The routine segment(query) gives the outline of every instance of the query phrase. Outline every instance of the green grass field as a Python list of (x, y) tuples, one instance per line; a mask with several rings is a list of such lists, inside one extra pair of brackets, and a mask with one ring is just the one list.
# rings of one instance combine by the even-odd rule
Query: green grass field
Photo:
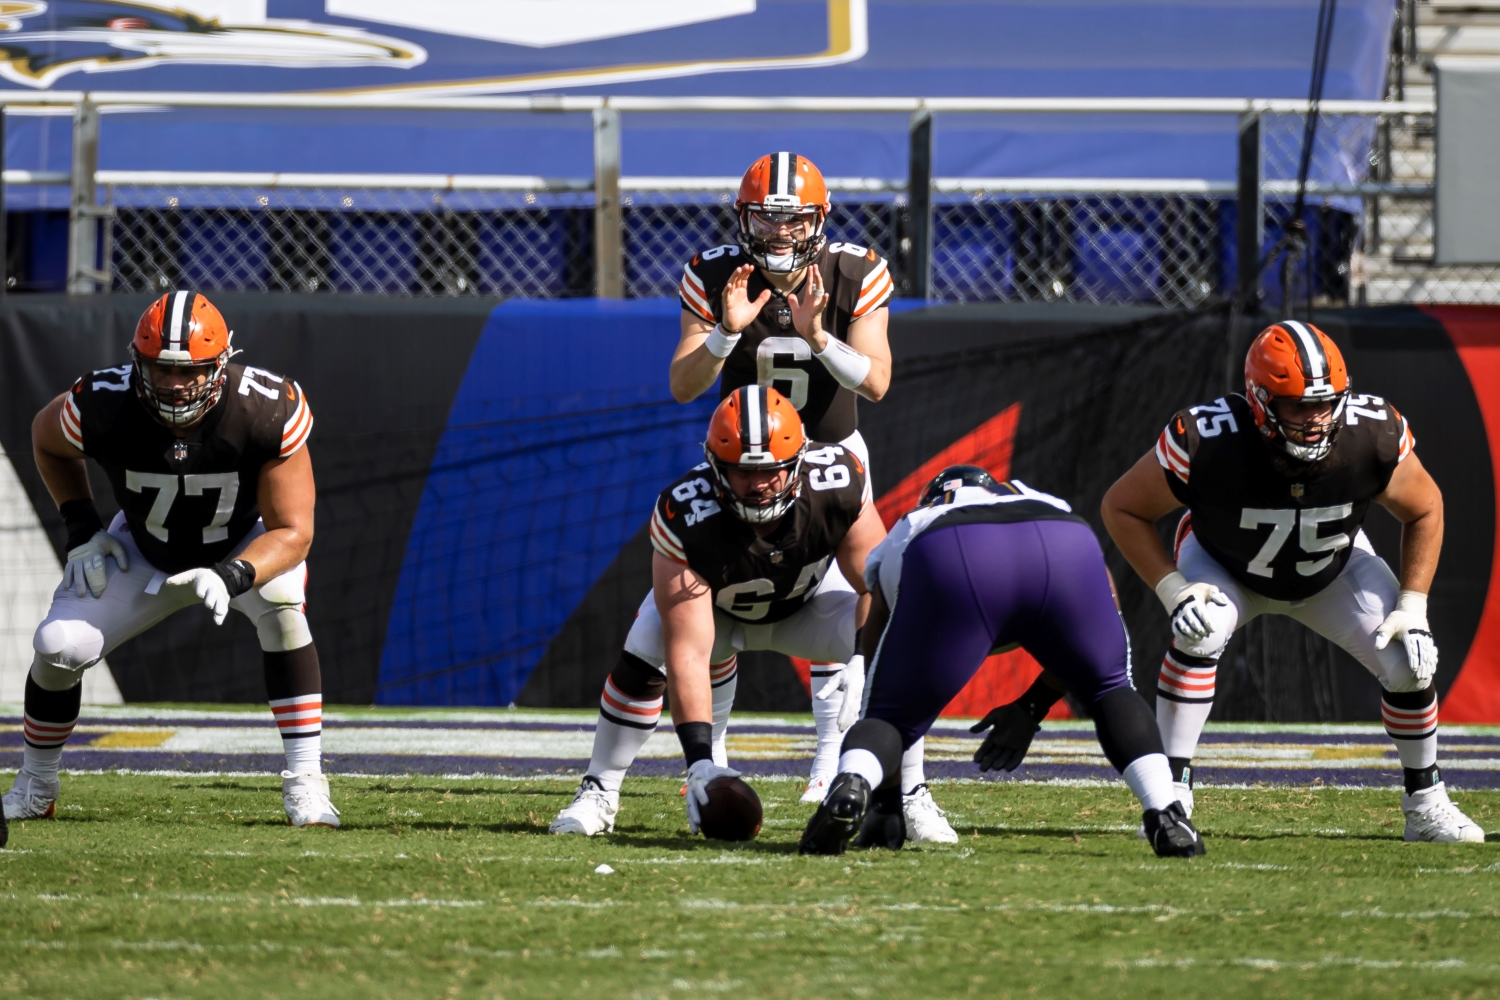
[[(1500, 845), (1404, 845), (1394, 791), (1201, 789), (1197, 803), (1210, 854), (1192, 862), (1158, 860), (1133, 834), (1139, 813), (1124, 788), (948, 783), (934, 789), (963, 838), (959, 846), (800, 859), (794, 843), (811, 808), (796, 803), (797, 783), (759, 781), (768, 823), (757, 842), (733, 847), (688, 837), (675, 781), (628, 782), (617, 834), (590, 840), (547, 836), (545, 826), (573, 789), (562, 780), (337, 779), (345, 828), (293, 830), (284, 825), (276, 779), (88, 775), (66, 777), (57, 819), (16, 824), (0, 862), (5, 895), (0, 995), (52, 998), (403, 997), (655, 997), (1248, 996), (1500, 996)], [(1461, 795), (1460, 804), (1491, 831), (1500, 826), (1500, 792)]]

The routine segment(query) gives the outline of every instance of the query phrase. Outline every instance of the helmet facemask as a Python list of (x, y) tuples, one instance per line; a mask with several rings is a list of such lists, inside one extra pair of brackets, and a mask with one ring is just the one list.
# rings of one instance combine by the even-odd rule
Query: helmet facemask
[(810, 265), (824, 246), (826, 216), (821, 206), (804, 204), (794, 197), (772, 195), (761, 203), (748, 203), (740, 206), (738, 242), (742, 250), (761, 268), (774, 273), (793, 273)]
[[(806, 441), (791, 458), (777, 461), (769, 451), (751, 452), (743, 455), (739, 462), (730, 462), (718, 457), (706, 442), (704, 449), (719, 501), (737, 517), (749, 524), (758, 525), (771, 523), (785, 515), (792, 507), (801, 491), (800, 471), (806, 451)], [(789, 472), (785, 486), (771, 494), (755, 497), (744, 497), (734, 490), (728, 475), (730, 469), (746, 472), (755, 471), (773, 473), (785, 470)]]
[[(1308, 463), (1320, 461), (1330, 453), (1343, 423), (1343, 418), (1348, 392), (1335, 392), (1327, 385), (1310, 387), (1303, 397), (1274, 396), (1263, 387), (1252, 385), (1251, 390), (1263, 413), (1262, 432), (1293, 459)], [(1328, 421), (1315, 424), (1310, 421), (1295, 422), (1286, 420), (1277, 411), (1278, 402), (1297, 403), (1312, 403), (1325, 402), (1332, 405)], [(1321, 429), (1321, 435), (1317, 441), (1310, 443), (1305, 442), (1306, 431), (1315, 427)], [(1293, 435), (1304, 440), (1295, 440)]]
[[(184, 428), (194, 424), (221, 399), (227, 376), (227, 365), (231, 352), (227, 350), (214, 358), (194, 359), (186, 352), (163, 351), (159, 357), (150, 358), (131, 345), (136, 394), (155, 419), (169, 427)], [(194, 377), (179, 387), (158, 387), (152, 371), (158, 368), (189, 373)], [(181, 359), (168, 356), (182, 353)]]

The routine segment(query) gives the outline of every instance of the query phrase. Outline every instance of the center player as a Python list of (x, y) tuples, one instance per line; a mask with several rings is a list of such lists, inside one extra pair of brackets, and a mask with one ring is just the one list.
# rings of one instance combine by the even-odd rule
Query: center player
[(849, 580), (861, 581), (865, 557), (885, 534), (860, 457), (841, 445), (807, 442), (798, 412), (775, 390), (752, 384), (735, 390), (716, 408), (705, 443), (706, 460), (660, 493), (651, 522), (653, 589), (641, 606), (618, 665), (605, 684), (604, 703), (621, 736), (605, 743), (596, 737), (593, 760), (576, 796), (551, 825), (552, 832), (594, 834), (613, 828), (621, 780), (660, 718), (664, 692), (671, 686), (673, 717), (690, 763), (688, 816), (696, 832), (695, 795), (713, 776), (728, 773), (723, 738), (728, 713), (719, 713), (717, 680), (734, 673), (738, 651), (769, 649), (817, 661), (842, 662), (854, 653), (858, 602), (854, 590), (819, 588), (835, 558)]
[[(35, 657), (24, 689), (24, 763), (3, 801), (7, 819), (43, 819), (54, 815), (61, 752), (79, 717), (82, 674), (120, 644), (186, 607), (205, 603), (219, 625), (233, 608), (254, 622), (263, 652), (266, 687), (286, 754), (282, 796), (289, 824), (339, 826), (321, 767), (321, 682), (318, 656), (304, 615), (305, 558), (312, 542), (315, 487), (306, 441), (314, 421), (305, 395), (294, 381), (258, 368), (230, 363), (232, 334), (218, 310), (203, 295), (177, 290), (158, 298), (141, 316), (130, 347), (131, 363), (86, 374), (39, 412), (32, 426), (35, 463), (68, 528), (65, 575), (34, 638)], [(121, 511), (106, 531), (91, 496), (85, 458), (93, 458), (107, 474)]]
[[(1176, 413), (1151, 450), (1109, 489), (1101, 506), (1105, 525), (1126, 559), (1161, 599), (1171, 619), (1173, 637), (1158, 680), (1157, 718), (1182, 803), (1192, 814), (1191, 759), (1212, 706), (1218, 660), (1233, 632), (1258, 614), (1286, 614), (1345, 649), (1377, 678), (1382, 688), (1382, 714), (1404, 770), (1406, 841), (1483, 841), (1483, 831), (1450, 801), (1437, 766), (1437, 650), (1426, 621), (1427, 593), (1436, 570), (1443, 532), (1443, 496), (1415, 453), (1408, 421), (1380, 396), (1350, 394), (1349, 375), (1336, 344), (1314, 326), (1286, 320), (1259, 333), (1244, 362), (1246, 391)], [(1366, 539), (1360, 525), (1372, 500), (1402, 521), (1400, 582)], [(1163, 547), (1153, 522), (1183, 505), (1189, 509), (1177, 528), (1175, 561)]]
[[(669, 370), (670, 390), (679, 402), (692, 401), (720, 380), (722, 397), (747, 384), (777, 388), (800, 413), (810, 438), (839, 444), (858, 456), (868, 471), (868, 450), (857, 428), (857, 396), (879, 402), (889, 387), (888, 303), (894, 287), (887, 264), (873, 249), (846, 242), (829, 242), (824, 231), (830, 206), (825, 180), (809, 159), (780, 151), (757, 160), (744, 174), (735, 207), (738, 221), (737, 242), (704, 251), (687, 263), (680, 286), (681, 338)], [(821, 801), (836, 766), (840, 733), (855, 717), (863, 685), (863, 661), (859, 656), (851, 663), (814, 663), (811, 676), (818, 748), (803, 801)], [(903, 779), (909, 823), (915, 839), (956, 843), (957, 836), (932, 799), (923, 778), (923, 744), (919, 741), (904, 758)], [(631, 724), (611, 708), (606, 688), (596, 733), (595, 760), (610, 753), (611, 744), (634, 738), (622, 730)], [(715, 717), (721, 733), (734, 699), (737, 677), (731, 670), (715, 679)], [(835, 565), (821, 587), (852, 592)]]

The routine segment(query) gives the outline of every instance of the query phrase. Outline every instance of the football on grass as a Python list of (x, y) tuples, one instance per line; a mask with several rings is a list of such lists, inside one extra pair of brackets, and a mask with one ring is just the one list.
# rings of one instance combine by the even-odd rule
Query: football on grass
[(756, 837), (762, 825), (763, 809), (757, 793), (745, 782), (737, 777), (721, 776), (709, 782), (705, 789), (709, 801), (699, 809), (701, 832), (708, 838), (727, 841), (747, 841)]

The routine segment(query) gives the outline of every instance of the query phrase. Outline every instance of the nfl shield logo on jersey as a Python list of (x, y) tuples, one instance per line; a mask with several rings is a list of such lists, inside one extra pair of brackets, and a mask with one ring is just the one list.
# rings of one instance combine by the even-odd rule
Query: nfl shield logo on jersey
[(1293, 483), (1290, 487), (1290, 493), (1293, 498), (1300, 499), (1304, 494), (1304, 486), (1300, 483)]

